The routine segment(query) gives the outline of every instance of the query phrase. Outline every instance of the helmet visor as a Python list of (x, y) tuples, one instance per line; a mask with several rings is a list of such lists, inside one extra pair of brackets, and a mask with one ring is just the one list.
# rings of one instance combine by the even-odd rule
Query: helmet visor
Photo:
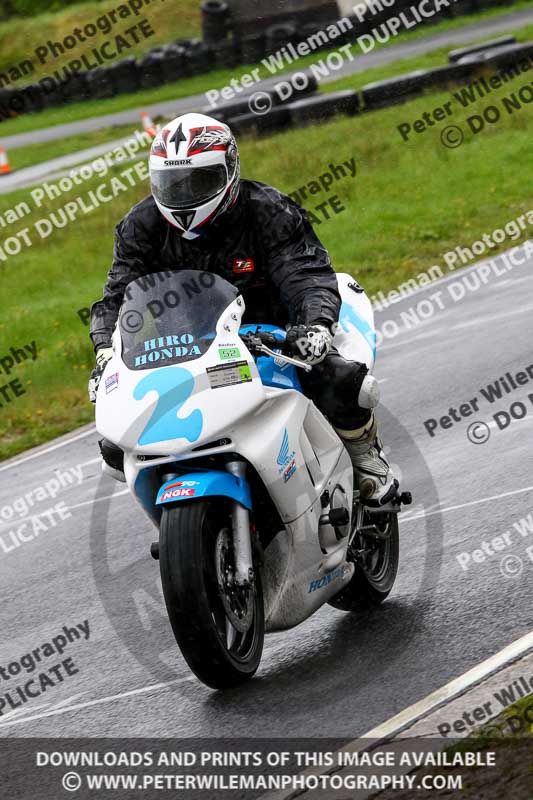
[(225, 189), (228, 181), (226, 168), (221, 164), (202, 167), (156, 170), (151, 172), (151, 185), (153, 196), (162, 205), (171, 209), (182, 209), (198, 207), (212, 199), (218, 194)]

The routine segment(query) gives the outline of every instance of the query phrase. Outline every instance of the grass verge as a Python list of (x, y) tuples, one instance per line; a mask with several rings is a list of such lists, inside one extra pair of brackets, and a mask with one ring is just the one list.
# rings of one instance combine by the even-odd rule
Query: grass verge
[[(473, 731), (471, 735), (444, 749), (450, 761), (456, 753), (463, 754), (470, 753), (479, 754), (483, 763), (488, 759), (488, 753), (493, 754), (494, 766), (442, 766), (418, 769), (411, 773), (414, 779), (414, 789), (387, 790), (377, 795), (376, 800), (424, 800), (428, 798), (439, 800), (505, 800), (530, 800), (533, 781), (532, 739), (533, 694), (507, 708), (487, 725)], [(443, 785), (443, 779), (460, 782), (460, 789)], [(405, 748), (409, 750), (408, 739)], [(420, 745), (419, 740), (414, 745)]]
[[(130, 125), (108, 127), (97, 131), (50, 141), (44, 149), (37, 149), (30, 145), (9, 150), (10, 163), (13, 169), (19, 169), (74, 152), (125, 136), (133, 135), (135, 129)], [(359, 89), (367, 83), (394, 77), (419, 69), (429, 69), (444, 65), (447, 61), (448, 46), (427, 54), (408, 59), (403, 59), (381, 67), (376, 67), (319, 87), (323, 94), (344, 89)], [(530, 41), (533, 37), (533, 24), (518, 31), (509, 31), (521, 42)]]
[[(234, 78), (238, 78), (248, 73), (255, 67), (259, 67), (259, 73), (263, 78), (272, 77), (265, 65), (242, 65), (232, 69), (220, 69), (165, 85), (155, 89), (145, 90), (132, 94), (127, 94), (108, 99), (71, 104), (67, 107), (51, 108), (35, 114), (27, 114), (11, 120), (6, 120), (1, 123), (0, 132), (4, 136), (17, 134), (91, 118), (95, 116), (116, 113), (127, 110), (144, 107), (151, 104), (202, 94), (213, 88), (221, 89)], [(414, 40), (450, 30), (461, 28), (470, 24), (507, 15), (512, 11), (522, 10), (530, 6), (529, 0), (525, 0), (508, 7), (490, 9), (475, 15), (467, 15), (441, 21), (432, 25), (421, 26), (414, 30), (401, 33), (390, 42), (379, 47), (387, 47), (393, 44)], [(297, 63), (298, 68), (305, 68), (326, 57), (328, 52), (302, 57)], [(294, 69), (294, 65), (285, 67), (279, 74), (281, 75)], [(472, 43), (479, 41), (473, 34)], [(166, 41), (173, 37), (166, 33)], [(331, 91), (331, 83), (326, 89)]]
[(139, 55), (154, 46), (167, 43), (177, 38), (193, 38), (201, 35), (200, 3), (186, 0), (172, 0), (170, 14), (169, 3), (164, 0), (154, 0), (142, 8), (137, 16), (120, 17), (107, 33), (105, 23), (100, 23), (97, 35), (77, 44), (75, 48), (54, 58), (49, 49), (44, 65), (35, 55), (35, 49), (46, 45), (49, 40), (60, 43), (76, 28), (95, 23), (122, 4), (116, 0), (103, 0), (68, 6), (59, 12), (39, 14), (33, 17), (15, 17), (0, 24), (0, 73), (32, 56), (36, 70), (23, 82), (29, 83), (60, 68), (71, 59), (85, 55), (90, 56), (92, 48), (101, 46), (144, 18), (150, 22), (154, 35), (140, 41), (139, 45), (123, 52), (121, 57), (128, 55)]

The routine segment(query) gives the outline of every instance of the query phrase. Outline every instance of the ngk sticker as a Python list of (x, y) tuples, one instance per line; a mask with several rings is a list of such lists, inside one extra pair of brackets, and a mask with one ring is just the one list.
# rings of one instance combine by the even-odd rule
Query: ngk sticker
[(165, 491), (160, 501), (164, 501), (181, 497), (191, 497), (195, 496), (196, 490), (191, 488), (182, 488), (178, 489), (174, 489), (170, 491)]

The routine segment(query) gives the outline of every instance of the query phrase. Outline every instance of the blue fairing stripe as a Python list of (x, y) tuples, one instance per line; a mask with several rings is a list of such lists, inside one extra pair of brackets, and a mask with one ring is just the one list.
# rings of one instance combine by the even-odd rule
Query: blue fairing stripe
[[(260, 377), (264, 385), (275, 388), (296, 390), (301, 392), (302, 390), (297, 368), (290, 364), (276, 364), (275, 360), (270, 356), (260, 356), (256, 362)], [(258, 328), (264, 332), (269, 332), (274, 334), (279, 340), (281, 344), (286, 337), (286, 332), (281, 328), (266, 324), (249, 324), (240, 328), (240, 335), (251, 333), (255, 333)]]
[(351, 324), (360, 332), (367, 342), (375, 355), (376, 351), (376, 332), (370, 325), (352, 306), (343, 301), (341, 308), (339, 321), (341, 326), (345, 333), (350, 333), (350, 329), (347, 323)]
[(190, 473), (169, 481), (162, 485), (158, 493), (156, 504), (159, 505), (210, 496), (221, 496), (231, 498), (250, 510), (252, 508), (250, 488), (248, 482), (234, 476), (229, 473), (220, 471)]

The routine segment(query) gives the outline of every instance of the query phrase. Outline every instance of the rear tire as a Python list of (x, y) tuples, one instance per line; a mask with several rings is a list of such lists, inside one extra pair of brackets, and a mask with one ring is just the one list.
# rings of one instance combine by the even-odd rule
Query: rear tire
[[(365, 515), (365, 524), (369, 524), (369, 519), (376, 523), (383, 532), (388, 532), (388, 539), (379, 539), (375, 536), (363, 533), (356, 535), (348, 551), (348, 560), (355, 564), (355, 571), (349, 583), (328, 602), (331, 606), (344, 611), (365, 611), (379, 606), (387, 597), (391, 591), (397, 574), (399, 559), (399, 530), (397, 514), (391, 513), (378, 517)], [(360, 552), (367, 550), (367, 555)]]
[(255, 586), (246, 591), (227, 584), (221, 576), (231, 573), (233, 554), (231, 535), (231, 517), (229, 504), (218, 497), (205, 500), (179, 503), (163, 510), (160, 534), (160, 570), (165, 602), (175, 638), (189, 667), (202, 682), (215, 689), (223, 689), (237, 686), (253, 677), (260, 663), (264, 638), (264, 611), (260, 570), (255, 567)]

